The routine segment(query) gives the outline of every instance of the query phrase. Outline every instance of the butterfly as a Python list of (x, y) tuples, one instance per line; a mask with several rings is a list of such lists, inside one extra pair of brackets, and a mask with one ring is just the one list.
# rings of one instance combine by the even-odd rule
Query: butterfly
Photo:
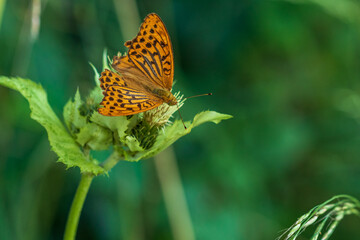
[(101, 74), (100, 79), (100, 86), (103, 91), (104, 96), (100, 105), (104, 107), (98, 109), (99, 113), (106, 116), (123, 116), (136, 114), (153, 109), (165, 103), (171, 106), (177, 104), (177, 100), (171, 92), (173, 82), (174, 70), (173, 51), (169, 35), (163, 22), (157, 14), (151, 12), (144, 20), (136, 37), (124, 44), (128, 49), (127, 55), (123, 56), (114, 56), (111, 67), (116, 71), (105, 69)]

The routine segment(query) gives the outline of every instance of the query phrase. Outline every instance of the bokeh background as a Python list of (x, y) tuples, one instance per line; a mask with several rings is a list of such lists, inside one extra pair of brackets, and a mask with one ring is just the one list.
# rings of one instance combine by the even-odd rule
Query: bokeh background
[[(213, 96), (188, 100), (181, 110), (185, 120), (190, 120), (198, 112), (209, 109), (235, 116), (218, 125), (210, 124), (202, 125), (173, 145), (196, 239), (275, 239), (300, 216), (316, 205), (338, 194), (349, 194), (360, 198), (360, 125), (360, 2), (355, 0), (252, 1), (246, 0), (205, 1), (183, 0), (114, 0), (12, 1), (0, 0), (0, 75), (25, 77), (42, 84), (56, 113), (61, 117), (64, 104), (74, 95), (77, 87), (84, 96), (94, 87), (93, 73), (89, 61), (100, 70), (103, 50), (107, 48), (110, 56), (124, 50), (125, 35), (134, 36), (141, 20), (150, 12), (157, 12), (166, 24), (172, 40), (175, 54), (175, 88), (187, 96), (212, 91)], [(50, 149), (45, 130), (29, 116), (28, 103), (16, 92), (0, 86), (0, 239), (62, 239), (66, 219), (80, 176), (78, 169), (67, 169), (60, 163), (56, 163), (56, 156)], [(136, 163), (120, 162), (109, 174), (95, 179), (87, 197), (79, 224), (78, 239), (174, 239), (153, 159)], [(333, 239), (359, 239), (359, 218), (349, 216), (344, 219), (334, 233)], [(301, 239), (308, 239), (314, 229), (309, 228)], [(104, 159), (106, 154), (99, 154), (99, 160)], [(136, 21), (130, 16), (139, 16)]]

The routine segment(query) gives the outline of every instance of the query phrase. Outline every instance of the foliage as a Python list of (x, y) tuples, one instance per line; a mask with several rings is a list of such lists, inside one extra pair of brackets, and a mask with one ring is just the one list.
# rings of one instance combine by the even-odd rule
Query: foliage
[(315, 207), (301, 217), (282, 235), (284, 240), (295, 240), (305, 229), (311, 225), (319, 224), (310, 240), (318, 240), (320, 236), (322, 240), (329, 239), (332, 234), (337, 226), (343, 218), (347, 215), (355, 215), (360, 217), (360, 203), (357, 199), (350, 196), (344, 195), (338, 195)]
[(68, 168), (71, 167), (78, 166), (82, 172), (91, 172), (97, 175), (103, 173), (104, 171), (101, 167), (97, 165), (93, 159), (85, 156), (74, 140), (69, 134), (61, 122), (57, 117), (48, 103), (46, 93), (41, 86), (29, 80), (18, 78), (12, 78), (0, 77), (0, 84), (8, 87), (19, 92), (28, 100), (31, 111), (31, 117), (42, 125), (46, 130), (48, 134), (49, 140), (53, 150), (59, 157), (58, 161), (64, 163)]

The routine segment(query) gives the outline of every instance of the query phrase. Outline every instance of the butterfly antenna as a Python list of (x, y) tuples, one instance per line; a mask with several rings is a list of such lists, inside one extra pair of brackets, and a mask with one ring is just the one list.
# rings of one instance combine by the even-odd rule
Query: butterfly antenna
[[(203, 96), (212, 95), (212, 93), (207, 93), (205, 94), (195, 95), (193, 96), (187, 97), (184, 99), (187, 99), (197, 97)], [(185, 129), (187, 129), (187, 128), (184, 122), (180, 112), (178, 103), (177, 102), (177, 106), (180, 118), (183, 124)]]
[(212, 95), (212, 93), (207, 93), (205, 94), (195, 95), (193, 96), (187, 97), (184, 99), (187, 99), (197, 97), (203, 96)]
[(180, 112), (178, 103), (176, 104), (177, 106), (179, 115), (185, 129), (186, 131), (187, 128), (183, 120), (182, 116)]

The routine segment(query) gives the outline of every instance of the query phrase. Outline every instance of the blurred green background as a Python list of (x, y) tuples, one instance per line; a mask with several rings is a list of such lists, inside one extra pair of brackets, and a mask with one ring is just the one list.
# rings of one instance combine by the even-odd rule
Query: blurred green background
[[(173, 43), (175, 58), (175, 88), (187, 96), (209, 92), (214, 96), (188, 100), (181, 110), (185, 120), (190, 120), (198, 112), (209, 109), (235, 116), (218, 125), (210, 124), (203, 125), (174, 144), (175, 151), (196, 238), (208, 240), (227, 239), (274, 239), (309, 209), (335, 195), (344, 193), (360, 198), (360, 125), (360, 2), (355, 0), (273, 1), (234, 0), (230, 1), (158, 0), (147, 1), (115, 0), (12, 1), (0, 0), (0, 75), (25, 77), (42, 84), (48, 93), (49, 101), (60, 118), (65, 101), (74, 96), (77, 86), (84, 96), (94, 87), (93, 72), (88, 63), (92, 63), (100, 70), (103, 50), (107, 48), (110, 56), (125, 50), (124, 26), (139, 28), (138, 23), (122, 21), (132, 5), (142, 20), (148, 13), (155, 12), (160, 15), (167, 27)], [(66, 170), (64, 165), (56, 162), (56, 156), (50, 149), (45, 130), (29, 116), (28, 104), (22, 95), (0, 86), (0, 239), (62, 239), (66, 219), (80, 176), (78, 168)], [(80, 220), (77, 239), (174, 239), (172, 233), (153, 159), (135, 163), (121, 162), (106, 176), (97, 177), (91, 186)], [(333, 239), (359, 239), (359, 218), (349, 216), (344, 219), (336, 230)], [(308, 239), (314, 229), (309, 228), (301, 239)], [(98, 159), (104, 159), (107, 154), (100, 154)]]

